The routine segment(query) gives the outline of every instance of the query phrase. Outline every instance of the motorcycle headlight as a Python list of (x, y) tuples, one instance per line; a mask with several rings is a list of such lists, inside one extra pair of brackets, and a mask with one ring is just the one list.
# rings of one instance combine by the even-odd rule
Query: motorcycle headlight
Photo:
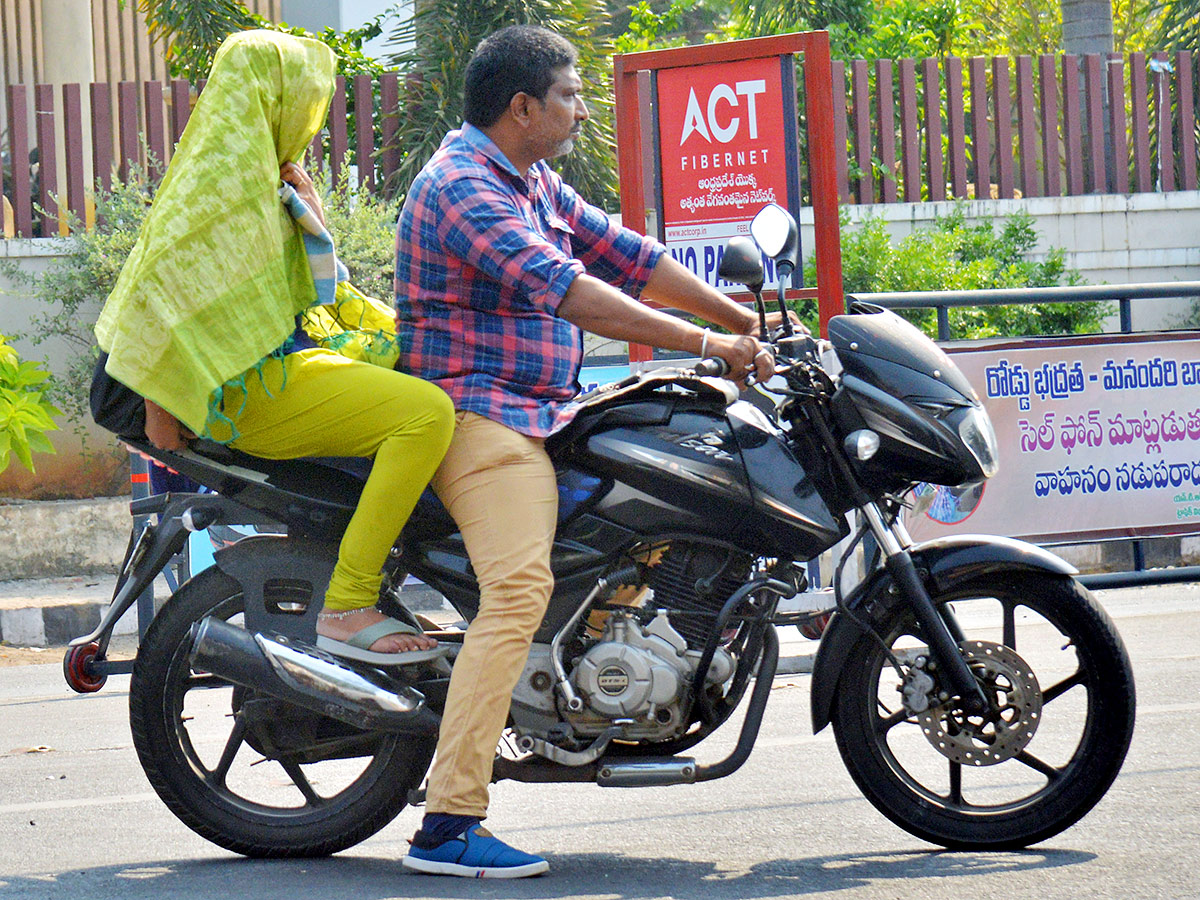
[(964, 444), (976, 459), (985, 478), (991, 478), (998, 470), (998, 448), (997, 439), (990, 419), (982, 407), (972, 406), (965, 411), (958, 423), (958, 433)]

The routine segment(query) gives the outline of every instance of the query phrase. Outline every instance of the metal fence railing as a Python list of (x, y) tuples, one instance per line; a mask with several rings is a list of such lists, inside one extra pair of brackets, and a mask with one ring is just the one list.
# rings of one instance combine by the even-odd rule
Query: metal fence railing
[(950, 291), (860, 293), (847, 295), (847, 303), (857, 300), (873, 303), (893, 309), (935, 309), (937, 313), (938, 341), (952, 340), (949, 308), (968, 307), (1086, 302), (1118, 302), (1121, 333), (1132, 333), (1132, 302), (1173, 298), (1200, 297), (1200, 282), (1187, 282), (1113, 285), (1085, 285), (1033, 288)]
[[(833, 62), (834, 152), (838, 195), (843, 203), (903, 202), (1193, 190), (1200, 188), (1200, 144), (1197, 140), (1197, 56), (1184, 50), (1173, 54), (989, 57)], [(189, 116), (192, 90), (185, 80), (116, 80), (91, 84), (38, 84), (38, 72), (21, 70), (19, 80), (10, 73), (1, 100), (7, 131), (7, 166), (0, 173), (0, 191), (12, 206), (13, 236), (58, 235), (60, 203), (84, 221), (89, 172), (107, 188), (113, 167), (125, 174), (131, 163), (145, 167), (148, 157), (165, 164)], [(313, 145), (314, 155), (327, 158), (335, 177), (347, 152), (363, 184), (381, 189), (399, 165), (404, 150), (393, 140), (411, 84), (394, 72), (375, 79), (365, 76), (338, 80), (326, 134)], [(808, 172), (801, 170), (802, 195), (809, 196)]]

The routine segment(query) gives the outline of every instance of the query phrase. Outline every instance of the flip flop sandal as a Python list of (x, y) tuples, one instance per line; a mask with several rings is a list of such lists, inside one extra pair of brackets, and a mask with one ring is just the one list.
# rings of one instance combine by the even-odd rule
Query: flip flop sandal
[(364, 628), (345, 641), (341, 641), (318, 635), (316, 643), (317, 647), (336, 656), (370, 664), (390, 666), (426, 662), (443, 657), (449, 652), (450, 647), (442, 645), (426, 650), (418, 650), (394, 653), (382, 653), (367, 649), (382, 637), (397, 634), (415, 635), (423, 633), (408, 624), (390, 618)]

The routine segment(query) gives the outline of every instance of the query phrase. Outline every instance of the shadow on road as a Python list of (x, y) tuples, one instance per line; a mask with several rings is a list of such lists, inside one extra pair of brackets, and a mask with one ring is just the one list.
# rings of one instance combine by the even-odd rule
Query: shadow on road
[(644, 898), (779, 898), (848, 891), (873, 885), (891, 894), (890, 882), (903, 882), (904, 895), (927, 895), (939, 885), (938, 896), (955, 896), (969, 887), (955, 884), (955, 879), (986, 877), (1079, 865), (1095, 859), (1094, 853), (1037, 849), (1017, 852), (975, 853), (936, 851), (880, 852), (770, 860), (744, 868), (730, 861), (704, 862), (595, 853), (549, 855), (552, 871), (537, 879), (480, 882), (409, 874), (395, 861), (346, 855), (316, 860), (271, 861), (231, 859), (170, 861), (134, 866), (82, 869), (41, 876), (0, 876), (0, 898), (38, 898), (42, 900), (84, 900), (88, 898), (223, 898), (227, 900), (358, 900), (390, 900), (394, 898), (481, 898), (600, 897), (633, 900)]

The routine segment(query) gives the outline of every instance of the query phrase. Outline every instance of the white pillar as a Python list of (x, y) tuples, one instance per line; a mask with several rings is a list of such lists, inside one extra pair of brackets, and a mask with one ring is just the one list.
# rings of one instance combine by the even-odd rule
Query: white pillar
[(1112, 51), (1114, 45), (1112, 7), (1112, 0), (1061, 0), (1060, 4), (1063, 20), (1062, 33), (1063, 49), (1066, 54), (1104, 54)]
[(93, 42), (91, 0), (41, 0), (42, 20), (41, 28), (44, 81), (58, 85), (69, 83), (89, 84), (93, 79)]
[(55, 85), (57, 181), (60, 208), (65, 210), (67, 204), (66, 151), (63, 127), (62, 85), (72, 83), (81, 84), (82, 131), (85, 192), (90, 193), (93, 176), (88, 84), (94, 80), (94, 59), (91, 0), (41, 0), (42, 24), (42, 66), (43, 82)]

